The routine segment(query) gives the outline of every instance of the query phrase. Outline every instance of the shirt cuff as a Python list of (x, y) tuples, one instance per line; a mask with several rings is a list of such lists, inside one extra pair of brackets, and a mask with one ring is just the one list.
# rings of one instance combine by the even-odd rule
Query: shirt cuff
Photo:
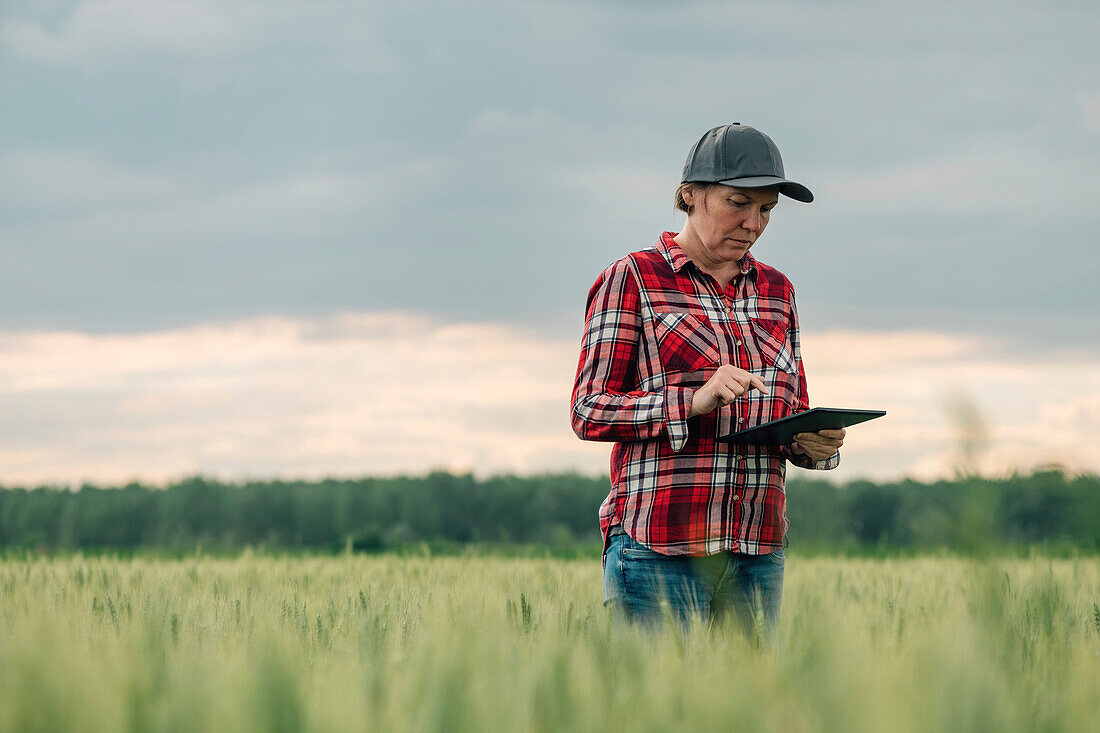
[(794, 465), (798, 467), (810, 470), (828, 470), (838, 467), (840, 460), (840, 454), (839, 449), (833, 456), (821, 461), (815, 461), (805, 454), (794, 454), (791, 450), (789, 446), (782, 446), (781, 449), (785, 457)]
[(664, 418), (671, 449), (678, 453), (684, 446), (688, 439), (688, 418), (695, 389), (686, 387), (670, 386), (664, 388)]

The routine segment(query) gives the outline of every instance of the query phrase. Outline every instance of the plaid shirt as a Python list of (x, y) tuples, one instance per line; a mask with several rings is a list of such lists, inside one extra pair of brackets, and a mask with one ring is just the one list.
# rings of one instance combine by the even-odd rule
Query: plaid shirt
[[(803, 468), (830, 469), (839, 464), (839, 452), (819, 463), (787, 449), (721, 442), (716, 437), (808, 409), (806, 382), (800, 355), (798, 325), (792, 285), (783, 274), (745, 254), (740, 272), (723, 291), (712, 277), (697, 268), (674, 240), (675, 233), (665, 232), (655, 246), (627, 255), (603, 271), (588, 294), (585, 331), (572, 398), (572, 426), (582, 440), (615, 441), (611, 456), (611, 489), (598, 514), (606, 552), (609, 528), (618, 523), (638, 542), (667, 555), (710, 555), (724, 550), (758, 555), (782, 548), (786, 528), (784, 480), (787, 460)], [(694, 393), (725, 363), (761, 376), (771, 393), (750, 390), (729, 405), (702, 416), (687, 418)]]

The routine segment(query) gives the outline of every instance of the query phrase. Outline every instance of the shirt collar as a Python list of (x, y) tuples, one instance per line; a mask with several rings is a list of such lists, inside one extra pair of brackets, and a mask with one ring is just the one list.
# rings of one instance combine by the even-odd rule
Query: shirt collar
[[(669, 264), (673, 271), (679, 273), (687, 264), (694, 264), (674, 239), (677, 233), (665, 231), (661, 236), (656, 246), (659, 251)], [(740, 272), (744, 275), (756, 270), (756, 262), (751, 253), (747, 252), (740, 261)]]

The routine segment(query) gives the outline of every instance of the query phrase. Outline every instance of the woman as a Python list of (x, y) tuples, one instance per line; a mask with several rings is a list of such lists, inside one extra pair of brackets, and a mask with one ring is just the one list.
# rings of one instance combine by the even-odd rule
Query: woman
[(769, 645), (774, 639), (781, 599), (786, 526), (784, 483), (786, 461), (805, 468), (830, 469), (838, 465), (844, 430), (798, 434), (791, 445), (772, 448), (717, 441), (717, 437), (808, 408), (793, 288), (785, 275), (748, 254), (763, 232), (780, 193), (804, 203), (814, 200), (808, 188), (785, 178), (780, 154), (771, 138), (756, 129), (735, 123), (710, 130), (690, 149), (675, 206), (688, 214), (681, 233), (664, 232), (654, 246), (626, 255), (603, 271), (589, 293), (583, 342), (572, 401), (572, 426), (582, 440), (615, 441), (611, 457), (611, 491), (598, 511), (604, 539), (604, 604), (629, 619), (644, 622), (658, 621), (666, 608), (685, 626), (694, 616), (712, 624), (733, 616), (747, 633)]

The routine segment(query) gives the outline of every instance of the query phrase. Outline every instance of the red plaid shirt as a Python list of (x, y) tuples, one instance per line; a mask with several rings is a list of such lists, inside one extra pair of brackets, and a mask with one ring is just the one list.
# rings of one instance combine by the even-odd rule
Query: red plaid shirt
[[(572, 426), (582, 440), (615, 441), (611, 456), (611, 491), (600, 507), (599, 516), (606, 551), (609, 527), (619, 523), (638, 542), (667, 555), (709, 555), (725, 550), (756, 555), (781, 549), (786, 528), (784, 481), (787, 459), (804, 468), (829, 469), (839, 465), (839, 453), (820, 463), (782, 449), (716, 441), (718, 436), (808, 409), (805, 374), (800, 356), (798, 325), (792, 285), (783, 274), (745, 254), (739, 273), (723, 292), (714, 278), (696, 268), (674, 239), (675, 233), (665, 232), (655, 246), (627, 255), (603, 271), (589, 293), (584, 334), (572, 402)], [(771, 393), (750, 390), (730, 405), (691, 419), (687, 418), (694, 392), (722, 365), (729, 363), (762, 377)]]

